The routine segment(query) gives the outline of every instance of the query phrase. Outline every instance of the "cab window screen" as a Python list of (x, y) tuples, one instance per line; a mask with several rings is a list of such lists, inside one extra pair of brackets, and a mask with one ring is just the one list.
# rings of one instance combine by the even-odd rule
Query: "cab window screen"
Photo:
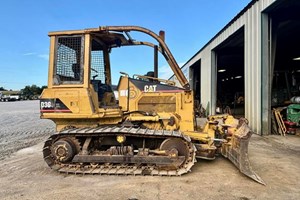
[(102, 83), (105, 83), (105, 77), (104, 60), (104, 54), (102, 50), (94, 50), (92, 51), (91, 52), (91, 76), (92, 80), (101, 80)]
[(79, 84), (83, 83), (83, 59), (84, 45), (84, 41), (82, 36), (73, 36), (69, 37), (58, 37), (56, 45), (56, 53), (54, 79), (54, 84), (58, 85), (61, 84)]

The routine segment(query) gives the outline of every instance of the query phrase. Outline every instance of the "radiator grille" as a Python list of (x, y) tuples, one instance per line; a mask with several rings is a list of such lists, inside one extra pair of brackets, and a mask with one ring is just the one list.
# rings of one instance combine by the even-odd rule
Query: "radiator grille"
[(176, 97), (172, 96), (163, 96), (157, 97), (149, 96), (145, 96), (141, 98), (138, 104), (138, 110), (148, 112), (175, 112), (176, 110)]

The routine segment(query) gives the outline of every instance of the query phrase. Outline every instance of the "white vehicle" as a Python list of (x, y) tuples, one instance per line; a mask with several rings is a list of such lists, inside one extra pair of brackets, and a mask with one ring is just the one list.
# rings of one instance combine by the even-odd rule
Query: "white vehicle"
[(5, 102), (12, 101), (16, 101), (20, 100), (20, 95), (18, 94), (5, 94), (5, 92), (0, 92), (0, 101), (4, 102), (5, 100)]

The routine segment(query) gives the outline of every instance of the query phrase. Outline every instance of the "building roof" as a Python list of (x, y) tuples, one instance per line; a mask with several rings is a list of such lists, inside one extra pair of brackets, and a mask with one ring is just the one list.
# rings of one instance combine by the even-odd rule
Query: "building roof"
[(189, 62), (198, 54), (205, 48), (215, 39), (223, 32), (232, 24), (239, 18), (259, 0), (252, 0), (248, 5), (241, 10), (235, 17), (220, 30), (214, 37), (210, 40), (198, 51), (180, 68), (182, 68)]

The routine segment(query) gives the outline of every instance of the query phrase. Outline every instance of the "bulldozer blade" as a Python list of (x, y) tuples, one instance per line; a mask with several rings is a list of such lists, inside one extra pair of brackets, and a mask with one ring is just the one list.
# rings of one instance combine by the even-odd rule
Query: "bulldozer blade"
[(239, 127), (234, 133), (230, 142), (226, 143), (223, 143), (221, 151), (222, 155), (230, 160), (240, 171), (242, 173), (259, 183), (265, 185), (266, 185), (264, 181), (252, 170), (248, 156), (248, 146), (252, 133), (249, 127), (246, 122), (242, 122), (242, 123)]

